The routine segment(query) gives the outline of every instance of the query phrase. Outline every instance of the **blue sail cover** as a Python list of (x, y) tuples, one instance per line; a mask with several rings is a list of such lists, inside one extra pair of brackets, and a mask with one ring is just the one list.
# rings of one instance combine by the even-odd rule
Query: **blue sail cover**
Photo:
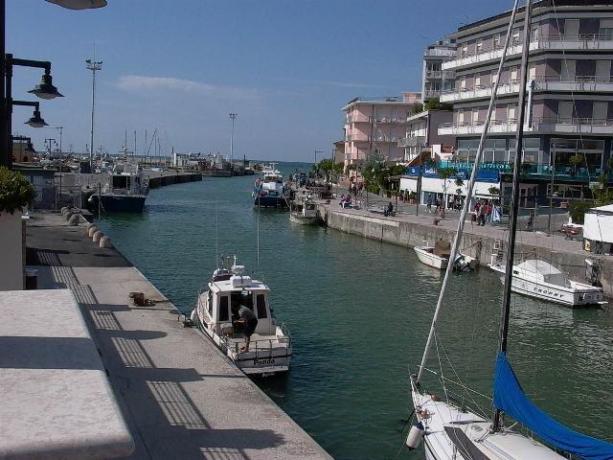
[(602, 460), (613, 459), (613, 444), (573, 431), (555, 420), (531, 402), (525, 394), (518, 381), (515, 374), (508, 361), (505, 353), (499, 353), (497, 357), (494, 388), (494, 405), (534, 432), (548, 444), (564, 451), (585, 459)]

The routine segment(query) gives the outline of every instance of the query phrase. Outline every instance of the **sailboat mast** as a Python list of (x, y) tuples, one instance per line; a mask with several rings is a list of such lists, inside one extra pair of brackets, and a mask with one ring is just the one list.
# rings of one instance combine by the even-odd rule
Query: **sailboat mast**
[[(473, 194), (477, 173), (489, 128), (492, 113), (495, 107), (496, 96), (501, 79), (501, 76), (511, 38), (513, 25), (514, 24), (519, 0), (515, 0), (510, 22), (508, 27), (503, 50), (489, 104), (479, 144), (477, 150), (472, 171), (467, 188), (467, 193), (461, 213), (457, 231), (454, 238), (451, 251), (437, 303), (426, 344), (417, 375), (416, 382), (419, 383), (423, 374), (432, 344), (439, 314), (441, 310), (448, 283), (459, 248), (463, 232), (465, 221)], [(420, 166), (420, 176), (422, 167)]]
[[(507, 254), (501, 312), (499, 336), (499, 353), (505, 353), (507, 349), (507, 343), (512, 283), (517, 222), (519, 205), (519, 189), (523, 150), (523, 144), (526, 90), (531, 26), (531, 0), (526, 1), (525, 12), (520, 80), (519, 95), (519, 110), (518, 127), (516, 135), (516, 146), (513, 173), (511, 207), (507, 245)], [(500, 431), (501, 411), (496, 409), (493, 419), (493, 432)]]

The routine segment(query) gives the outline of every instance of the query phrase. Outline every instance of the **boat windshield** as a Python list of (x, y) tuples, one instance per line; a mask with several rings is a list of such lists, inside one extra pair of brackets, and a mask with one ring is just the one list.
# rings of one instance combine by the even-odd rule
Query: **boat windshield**
[(231, 294), (231, 306), (233, 311), (241, 306), (244, 306), (248, 308), (253, 311), (253, 295), (252, 291), (246, 290), (240, 291), (233, 291)]

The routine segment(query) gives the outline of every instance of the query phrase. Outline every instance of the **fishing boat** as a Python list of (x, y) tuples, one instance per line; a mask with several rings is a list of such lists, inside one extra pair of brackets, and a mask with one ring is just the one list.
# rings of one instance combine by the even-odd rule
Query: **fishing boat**
[(319, 224), (320, 220), (318, 213), (316, 202), (308, 195), (307, 196), (298, 198), (291, 203), (289, 220), (291, 222), (303, 225), (315, 225)]
[[(413, 248), (420, 262), (426, 265), (439, 270), (445, 270), (447, 267), (450, 251), (450, 247), (449, 243), (440, 240), (435, 243), (435, 246), (417, 246)], [(475, 270), (478, 261), (474, 258), (461, 253), (456, 256), (454, 266), (454, 270), (459, 271), (466, 271)]]
[(108, 176), (107, 182), (97, 188), (94, 188), (88, 200), (91, 208), (96, 209), (100, 207), (102, 211), (107, 213), (122, 212), (139, 213), (143, 211), (146, 199), (149, 189), (148, 184), (148, 180), (144, 175), (142, 170), (137, 163), (134, 162), (116, 163)]
[[(592, 305), (605, 305), (602, 288), (570, 280), (566, 274), (562, 273), (559, 269), (547, 262), (539, 259), (528, 259), (523, 262), (513, 266), (512, 291), (516, 293), (543, 300), (572, 307), (576, 307)], [(505, 274), (505, 266), (501, 263), (487, 264), (493, 270), (501, 274)], [(500, 277), (502, 283), (505, 277)]]
[[(505, 460), (583, 458), (603, 460), (613, 458), (613, 444), (581, 434), (561, 424), (535, 405), (524, 392), (512, 368), (507, 355), (512, 274), (519, 202), (520, 176), (522, 157), (528, 54), (528, 47), (524, 46), (522, 51), (521, 74), (519, 92), (519, 113), (514, 164), (504, 287), (500, 318), (498, 353), (496, 359), (493, 389), (493, 414), (491, 418), (480, 415), (478, 410), (469, 403), (458, 403), (447, 391), (448, 379), (443, 378), (442, 372), (436, 373), (443, 388), (443, 398), (426, 389), (423, 380), (424, 372), (430, 371), (426, 366), (434, 341), (439, 360), (441, 358), (437, 328), (452, 267), (447, 267), (421, 361), (416, 374), (410, 376), (411, 393), (416, 423), (411, 428), (404, 443), (412, 450), (423, 441), (427, 460), (478, 459)], [(500, 79), (496, 78), (467, 190), (467, 195), (458, 224), (451, 251), (451, 257), (458, 253), (470, 201), (472, 197), (478, 167), (482, 154)], [(518, 0), (515, 0), (498, 70), (499, 78), (503, 67), (518, 7)], [(525, 9), (524, 24), (530, 24), (531, 4), (528, 0)], [(529, 43), (530, 27), (523, 27), (523, 43)], [(504, 424), (503, 416), (512, 418), (515, 423), (509, 427)], [(462, 384), (465, 390), (474, 396), (476, 392)]]
[(276, 163), (271, 163), (262, 170), (262, 177), (256, 180), (252, 196), (254, 200), (254, 206), (259, 207), (287, 208), (289, 199), (289, 190), (283, 182), (283, 176), (276, 167)]
[[(290, 335), (283, 325), (278, 324), (273, 315), (270, 306), (270, 290), (268, 286), (244, 274), (245, 267), (236, 263), (236, 258), (224, 257), (220, 266), (214, 272), (206, 288), (199, 294), (196, 306), (192, 311), (190, 318), (245, 374), (270, 375), (288, 371), (292, 352), (292, 343)], [(251, 335), (240, 322), (237, 313), (241, 307), (246, 307), (258, 321)]]

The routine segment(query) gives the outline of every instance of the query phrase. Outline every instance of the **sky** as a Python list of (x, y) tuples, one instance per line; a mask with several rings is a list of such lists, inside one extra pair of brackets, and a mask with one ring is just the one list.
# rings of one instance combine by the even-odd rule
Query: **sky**
[[(104, 63), (97, 74), (95, 147), (114, 154), (122, 149), (127, 130), (128, 148), (133, 151), (135, 130), (137, 153), (154, 152), (150, 142), (156, 129), (163, 154), (170, 154), (172, 147), (178, 152), (218, 152), (229, 155), (231, 132), (230, 112), (237, 113), (234, 142), (234, 157), (271, 160), (312, 161), (316, 149), (331, 154), (334, 141), (341, 140), (343, 124), (342, 106), (353, 97), (384, 97), (420, 89), (423, 48), (455, 30), (459, 26), (512, 8), (511, 0), (152, 0), (108, 0), (107, 8), (73, 12), (41, 0), (7, 0), (7, 52), (20, 58), (52, 61), (53, 82), (65, 97), (41, 102), (41, 114), (50, 127), (35, 129), (23, 124), (32, 114), (28, 107), (14, 107), (13, 134), (32, 137), (36, 150), (44, 150), (45, 138), (59, 139), (58, 126), (63, 126), (63, 151), (85, 152), (90, 137), (92, 73), (85, 68), (85, 59), (94, 57)], [(40, 70), (20, 67), (13, 71), (13, 99), (30, 100), (33, 96), (27, 93), (40, 79)]]

